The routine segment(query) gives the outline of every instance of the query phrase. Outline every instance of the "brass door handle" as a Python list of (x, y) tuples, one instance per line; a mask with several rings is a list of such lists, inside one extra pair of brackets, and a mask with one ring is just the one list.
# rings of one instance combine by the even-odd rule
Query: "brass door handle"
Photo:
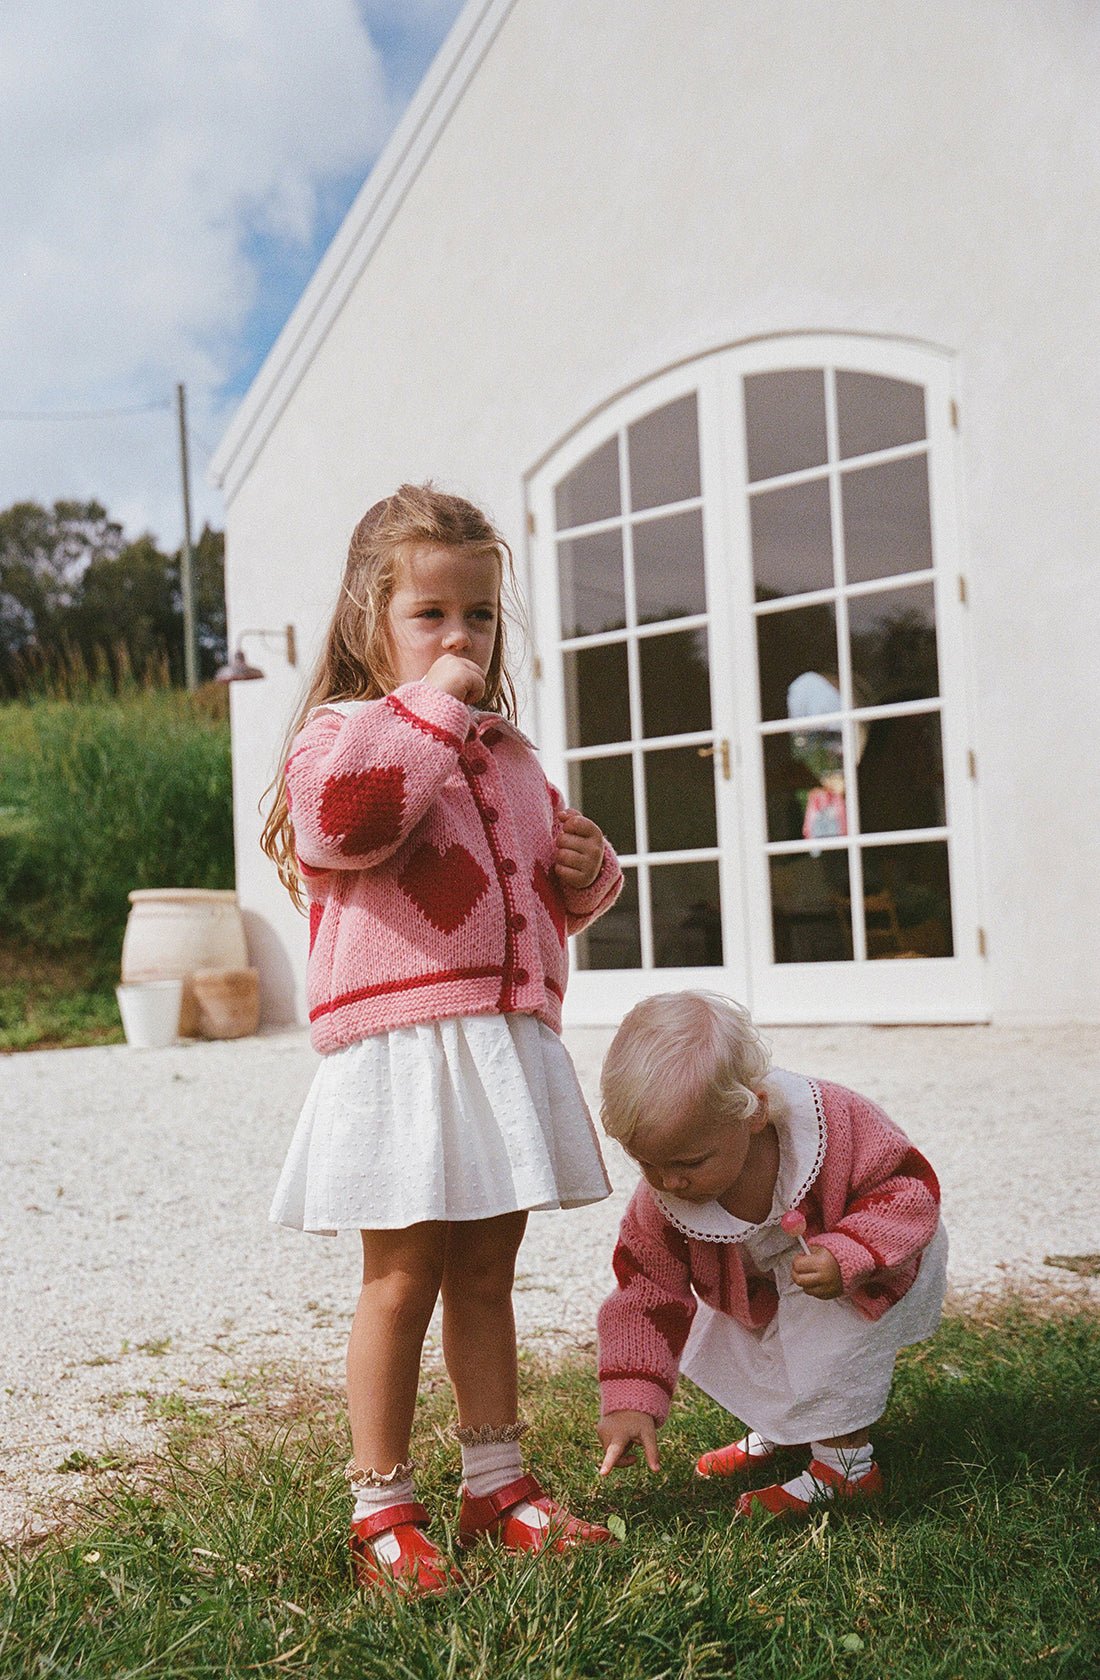
[(718, 756), (721, 767), (723, 778), (728, 781), (731, 775), (730, 762), (730, 751), (728, 739), (724, 738), (714, 746), (708, 747), (698, 747), (697, 752), (698, 756), (705, 758)]

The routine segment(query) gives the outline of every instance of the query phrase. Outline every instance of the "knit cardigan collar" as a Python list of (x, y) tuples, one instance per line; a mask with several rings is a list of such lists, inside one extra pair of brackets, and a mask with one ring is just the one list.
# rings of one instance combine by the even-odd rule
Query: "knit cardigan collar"
[(820, 1171), (825, 1154), (827, 1131), (821, 1092), (813, 1080), (783, 1070), (773, 1069), (766, 1084), (778, 1092), (786, 1110), (777, 1129), (780, 1151), (780, 1162), (771, 1210), (764, 1222), (749, 1224), (730, 1213), (716, 1201), (698, 1204), (650, 1188), (652, 1195), (670, 1222), (682, 1233), (691, 1239), (727, 1243), (742, 1243), (764, 1230), (777, 1225), (786, 1211), (799, 1205)]
[[(494, 727), (518, 740), (531, 750), (537, 752), (535, 745), (516, 725), (499, 713), (471, 708), (471, 731), (482, 737)], [(352, 715), (358, 708), (377, 703), (364, 700), (326, 701), (312, 708), (306, 719), (307, 723), (315, 716), (324, 711), (332, 712), (344, 717)]]

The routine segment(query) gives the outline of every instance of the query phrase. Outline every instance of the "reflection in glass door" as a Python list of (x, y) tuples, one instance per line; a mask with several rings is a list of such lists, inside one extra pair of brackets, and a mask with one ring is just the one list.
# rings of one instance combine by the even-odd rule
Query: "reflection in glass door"
[(704, 564), (702, 497), (697, 399), (692, 391), (621, 428), (554, 485), (553, 502), (558, 582), (568, 798), (603, 828), (623, 861), (625, 886), (618, 904), (577, 941), (576, 964), (581, 969), (715, 968), (724, 962), (710, 680), (710, 637)]
[(812, 367), (746, 374), (743, 383), (750, 536), (773, 952), (776, 964), (951, 957), (954, 950), (931, 530), (925, 390), (920, 384), (842, 368)]

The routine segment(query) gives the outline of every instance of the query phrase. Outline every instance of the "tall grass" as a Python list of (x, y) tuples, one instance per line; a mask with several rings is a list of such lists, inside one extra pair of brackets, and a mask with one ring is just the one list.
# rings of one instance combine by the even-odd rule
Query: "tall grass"
[[(1100, 1672), (1100, 1539), (1097, 1472), (1100, 1465), (1100, 1323), (1094, 1314), (1048, 1318), (1011, 1306), (981, 1321), (948, 1320), (935, 1341), (903, 1351), (891, 1407), (873, 1434), (888, 1486), (882, 1504), (866, 1512), (824, 1511), (795, 1528), (732, 1519), (738, 1485), (699, 1481), (691, 1471), (696, 1454), (729, 1438), (732, 1420), (686, 1383), (662, 1434), (662, 1472), (627, 1471), (597, 1482), (594, 1375), (588, 1364), (553, 1370), (525, 1367), (522, 1379), (531, 1463), (585, 1517), (615, 1515), (623, 1543), (559, 1557), (512, 1559), (485, 1548), (461, 1559), (468, 1586), (440, 1601), (387, 1606), (351, 1587), (346, 1548), (348, 1505), (341, 1470), (348, 1449), (339, 1401), (307, 1388), (287, 1411), (212, 1409), (204, 1425), (191, 1419), (164, 1459), (130, 1473), (71, 1531), (30, 1552), (0, 1551), (0, 1673), (13, 1680), (49, 1675), (214, 1680), (264, 1674), (323, 1680), (765, 1680), (1005, 1680), (1016, 1675), (1091, 1680)], [(423, 1400), (415, 1444), (421, 1493), (436, 1515), (432, 1533), (449, 1545), (458, 1471), (448, 1391), (441, 1384)], [(778, 1473), (794, 1475), (806, 1456), (784, 1453)]]
[(52, 951), (76, 944), (91, 950), (102, 975), (116, 977), (131, 889), (158, 886), (233, 887), (230, 743), (228, 723), (180, 690), (133, 687), (118, 697), (92, 687), (76, 700), (42, 699), (0, 705), (0, 933)]

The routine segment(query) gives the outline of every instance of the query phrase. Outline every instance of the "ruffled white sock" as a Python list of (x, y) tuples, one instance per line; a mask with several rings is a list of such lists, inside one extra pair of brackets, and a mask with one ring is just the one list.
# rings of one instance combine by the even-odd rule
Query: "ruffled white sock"
[[(518, 1442), (489, 1442), (462, 1446), (463, 1479), (469, 1495), (479, 1498), (487, 1497), (520, 1478), (524, 1473), (521, 1449)], [(549, 1516), (526, 1500), (515, 1505), (515, 1516), (533, 1528), (549, 1527)]]
[[(391, 1506), (413, 1503), (416, 1497), (411, 1465), (399, 1465), (393, 1480), (366, 1481), (355, 1475), (350, 1466), (348, 1475), (356, 1500), (352, 1521), (357, 1522)], [(391, 1529), (386, 1529), (371, 1537), (367, 1542), (381, 1561), (395, 1563), (400, 1556), (401, 1548)]]
[(522, 1451), (519, 1442), (490, 1442), (465, 1445), (461, 1447), (463, 1479), (470, 1494), (478, 1498), (487, 1497), (523, 1475)]
[[(869, 1472), (873, 1465), (873, 1450), (870, 1444), (861, 1447), (831, 1448), (819, 1442), (811, 1442), (811, 1452), (814, 1459), (852, 1481), (858, 1481)], [(806, 1503), (824, 1498), (833, 1498), (835, 1491), (833, 1484), (819, 1480), (807, 1470), (798, 1477), (781, 1485), (786, 1493)]]

